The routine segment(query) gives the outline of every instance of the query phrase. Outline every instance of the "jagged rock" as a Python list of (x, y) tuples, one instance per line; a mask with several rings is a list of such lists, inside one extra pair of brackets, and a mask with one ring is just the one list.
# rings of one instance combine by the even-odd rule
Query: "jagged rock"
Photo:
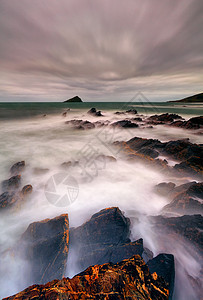
[(164, 113), (165, 114), (157, 115), (153, 115), (148, 118), (147, 119), (147, 123), (153, 124), (154, 125), (161, 124), (170, 123), (177, 119), (182, 119), (182, 117), (176, 114), (172, 114)]
[(74, 97), (64, 101), (64, 103), (67, 102), (83, 102), (82, 99), (78, 96), (74, 96)]
[(151, 275), (148, 268), (140, 256), (134, 256), (130, 259), (124, 260), (122, 262), (115, 264), (110, 263), (102, 265), (91, 266), (83, 272), (70, 279), (66, 277), (59, 281), (55, 280), (44, 285), (34, 285), (26, 289), (22, 292), (16, 295), (4, 299), (10, 300), (33, 299), (42, 299), (46, 300), (57, 299), (95, 299), (111, 300), (116, 299), (120, 300), (124, 299), (133, 300), (137, 299), (144, 300), (166, 300), (169, 296), (169, 284), (155, 273)]
[(149, 268), (149, 270), (151, 274), (155, 272), (156, 272), (157, 275), (162, 277), (169, 285), (169, 299), (172, 299), (174, 287), (175, 271), (174, 256), (171, 254), (162, 254), (164, 253), (160, 254), (151, 260), (148, 261), (147, 264)]
[(111, 126), (115, 127), (130, 128), (135, 128), (140, 127), (135, 123), (133, 123), (129, 120), (120, 120), (122, 121), (117, 121), (111, 124)]
[(201, 251), (203, 250), (203, 218), (200, 214), (197, 214), (193, 215), (186, 215), (179, 217), (169, 217), (169, 218), (161, 216), (151, 217), (151, 221), (152, 221), (155, 227), (157, 233), (163, 233), (164, 231), (164, 235), (168, 234), (168, 238), (172, 237), (171, 236), (175, 239), (180, 239), (181, 237), (185, 239), (188, 239), (195, 247)]
[(69, 124), (73, 126), (73, 128), (78, 129), (83, 129), (81, 130), (90, 129), (94, 129), (95, 127), (94, 123), (92, 123), (86, 120), (87, 121), (79, 120), (69, 120), (71, 121), (67, 121), (64, 123)]
[(24, 256), (21, 258), (28, 260), (30, 264), (31, 273), (29, 278), (30, 284), (34, 283), (43, 284), (54, 279), (61, 279), (64, 275), (65, 272), (69, 245), (69, 225), (68, 216), (69, 215), (65, 214), (60, 216), (53, 219), (46, 219), (42, 221), (31, 223), (25, 232), (22, 236), (20, 241), (16, 248), (18, 254)]
[(174, 212), (184, 214), (188, 213), (192, 214), (199, 213), (203, 212), (203, 204), (199, 201), (203, 200), (203, 183), (197, 183), (191, 182), (191, 183), (183, 185), (180, 186), (174, 189), (170, 196), (171, 196), (172, 200), (169, 204), (164, 207), (163, 210), (165, 212)]
[(170, 124), (172, 126), (178, 127), (186, 129), (199, 129), (203, 127), (203, 116), (199, 116), (201, 117), (195, 117), (191, 118), (187, 121), (177, 121)]
[(4, 180), (2, 183), (2, 190), (3, 192), (8, 191), (16, 190), (20, 187), (21, 181), (21, 175), (15, 175), (17, 176), (13, 176), (7, 180)]
[(127, 112), (125, 113), (137, 114), (137, 110), (135, 109), (130, 109), (125, 111)]
[(10, 171), (11, 175), (16, 176), (14, 175), (19, 175), (25, 168), (25, 161), (21, 161), (16, 163), (10, 168)]
[[(142, 238), (132, 243), (129, 238), (130, 233), (129, 224), (129, 218), (128, 220), (117, 207), (102, 210), (91, 217), (91, 219), (84, 224), (77, 228), (70, 228), (70, 246), (74, 251), (78, 258), (77, 263), (78, 270), (82, 270), (91, 265), (92, 265), (110, 262), (116, 263), (126, 258), (129, 258), (136, 254), (142, 255), (144, 251)], [(151, 253), (145, 252), (145, 259), (147, 260), (147, 256), (151, 257)]]
[(167, 183), (165, 182), (163, 182), (159, 184), (154, 187), (155, 192), (160, 195), (164, 196), (169, 194), (170, 192), (174, 190), (175, 186), (175, 184), (171, 182)]
[(176, 170), (180, 172), (184, 172), (184, 173), (196, 175), (198, 174), (200, 178), (202, 178), (203, 166), (203, 161), (202, 156), (198, 157), (192, 156), (191, 157), (184, 161), (180, 163), (175, 165), (174, 168)]
[(97, 111), (96, 108), (91, 108), (88, 112), (88, 113), (93, 115), (96, 116), (103, 116), (101, 112), (102, 111)]
[(4, 193), (0, 195), (0, 208), (9, 208), (17, 204), (21, 205), (23, 200), (30, 194), (32, 193), (32, 189), (33, 189), (31, 185), (27, 185), (23, 187), (22, 191), (17, 191), (4, 192)]

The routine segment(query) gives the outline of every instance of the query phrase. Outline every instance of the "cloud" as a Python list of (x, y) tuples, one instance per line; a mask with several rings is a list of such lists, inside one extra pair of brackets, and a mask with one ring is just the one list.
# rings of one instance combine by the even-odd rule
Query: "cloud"
[[(174, 96), (198, 91), (202, 78), (203, 56), (203, 42), (200, 29), (203, 25), (202, 16), (203, 2), (199, 0), (186, 0), (182, 1), (170, 0), (128, 0), (124, 2), (120, 0), (107, 1), (91, 0), (58, 0), (12, 1), (0, 0), (0, 29), (1, 43), (0, 48), (1, 76), (2, 80), (0, 101), (4, 98), (36, 100), (38, 96), (42, 99), (56, 101), (61, 98), (66, 98), (80, 92), (88, 99), (95, 98), (99, 100), (109, 96), (112, 101), (119, 95), (115, 94), (120, 90), (120, 97), (128, 97), (131, 88), (153, 90), (167, 94), (174, 90)], [(158, 79), (164, 83), (162, 87), (158, 87)], [(187, 87), (184, 82), (186, 76)], [(171, 80), (175, 76), (177, 80)]]

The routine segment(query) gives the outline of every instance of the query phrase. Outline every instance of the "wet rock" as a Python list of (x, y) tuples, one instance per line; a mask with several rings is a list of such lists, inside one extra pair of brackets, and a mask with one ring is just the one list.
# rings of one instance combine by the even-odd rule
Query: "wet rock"
[(190, 241), (200, 252), (203, 250), (203, 218), (200, 214), (197, 214), (193, 215), (186, 215), (179, 217), (169, 217), (169, 218), (161, 216), (151, 217), (151, 219), (154, 224), (157, 233), (164, 233), (164, 235), (168, 235), (168, 238), (173, 237), (173, 239), (181, 239), (181, 237), (185, 239)]
[(201, 202), (203, 199), (203, 183), (193, 183), (189, 184), (183, 185), (182, 186), (175, 188), (171, 194), (171, 197), (173, 197), (173, 200), (167, 205), (163, 208), (164, 213), (165, 212), (172, 212), (184, 214), (188, 214), (203, 213), (203, 205)]
[(2, 183), (2, 189), (3, 193), (5, 191), (9, 191), (16, 190), (20, 187), (21, 181), (21, 175), (15, 175), (17, 176), (13, 176), (7, 180), (4, 180)]
[(135, 109), (130, 109), (125, 111), (127, 112), (125, 113), (136, 114), (137, 114), (137, 110)]
[(69, 245), (69, 225), (68, 216), (69, 215), (65, 214), (58, 217), (51, 219), (47, 219), (39, 222), (35, 222), (30, 225), (22, 236), (16, 250), (21, 256), (23, 251), (23, 259), (29, 260), (31, 273), (29, 278), (30, 284), (35, 283), (43, 284), (54, 279), (61, 279), (64, 275), (65, 272)]
[(10, 168), (10, 171), (11, 175), (19, 175), (23, 170), (24, 172), (25, 166), (25, 161), (21, 161), (16, 163)]
[(173, 121), (178, 119), (182, 119), (182, 117), (176, 114), (172, 114), (164, 113), (165, 114), (157, 115), (153, 115), (148, 118), (147, 117), (147, 122), (155, 125), (169, 123), (173, 122)]
[(148, 267), (151, 274), (155, 272), (156, 272), (157, 275), (162, 277), (169, 285), (169, 299), (173, 299), (172, 298), (174, 287), (175, 271), (174, 256), (171, 254), (162, 254), (164, 253), (160, 254), (151, 260), (147, 262)]
[(88, 111), (88, 115), (89, 114), (96, 116), (103, 116), (101, 112), (102, 111), (97, 111), (96, 108), (92, 108)]
[(95, 127), (94, 123), (92, 123), (86, 120), (87, 121), (79, 120), (69, 120), (71, 121), (67, 121), (64, 123), (72, 125), (74, 129), (86, 130), (87, 129), (94, 129)]
[(15, 205), (21, 205), (23, 201), (24, 200), (25, 200), (28, 195), (31, 194), (33, 189), (31, 185), (27, 185), (23, 187), (22, 191), (16, 191), (4, 192), (4, 193), (0, 195), (0, 209), (7, 208), (9, 208)]
[(163, 196), (167, 196), (170, 192), (174, 190), (175, 186), (175, 184), (171, 182), (167, 183), (165, 182), (163, 182), (159, 184), (154, 187), (155, 192), (160, 195)]
[(120, 120), (122, 121), (117, 121), (111, 124), (111, 126), (115, 127), (130, 128), (135, 128), (140, 127), (135, 123), (133, 123), (129, 120)]
[(175, 165), (174, 168), (176, 170), (180, 172), (183, 172), (188, 174), (199, 175), (200, 178), (202, 178), (203, 166), (203, 161), (202, 156), (198, 157), (192, 156), (190, 158), (180, 163)]
[(198, 129), (203, 128), (203, 116), (199, 116), (201, 117), (195, 117), (191, 118), (187, 121), (177, 121), (170, 124), (172, 126), (178, 127), (186, 129), (194, 129), (194, 130)]
[(111, 263), (107, 264), (92, 266), (87, 269), (83, 272), (73, 277), (72, 279), (64, 278), (60, 281), (56, 280), (50, 282), (43, 286), (35, 285), (29, 287), (17, 295), (6, 298), (10, 300), (33, 299), (43, 299), (47, 300), (56, 299), (71, 299), (69, 300), (78, 299), (104, 299), (108, 300), (119, 299), (126, 299), (131, 300), (135, 299), (146, 300), (164, 300), (168, 299), (169, 293), (169, 287), (167, 282), (155, 273), (151, 275), (148, 268), (140, 256), (133, 256), (132, 258), (116, 264)]

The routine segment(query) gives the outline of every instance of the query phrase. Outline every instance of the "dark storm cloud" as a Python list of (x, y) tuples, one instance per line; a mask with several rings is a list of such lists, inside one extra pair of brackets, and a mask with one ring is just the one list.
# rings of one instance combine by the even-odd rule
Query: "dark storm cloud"
[(1, 89), (3, 97), (20, 95), (28, 97), (40, 96), (40, 99), (51, 100), (72, 95), (77, 92), (81, 92), (87, 99), (99, 99), (108, 95), (112, 98), (115, 93), (122, 93), (122, 97), (133, 89), (145, 90), (149, 91), (154, 89), (159, 93), (171, 93), (171, 85), (175, 95), (198, 91), (202, 79), (203, 55), (203, 42), (201, 30), (203, 23), (202, 19), (203, 5), (203, 0), (186, 0), (182, 1), (172, 0), (129, 0), (125, 1), (117, 0), (108, 1), (88, 0), (37, 0), (33, 1), (23, 0), (0, 0), (0, 33), (1, 41), (0, 46), (1, 76), (2, 80)]

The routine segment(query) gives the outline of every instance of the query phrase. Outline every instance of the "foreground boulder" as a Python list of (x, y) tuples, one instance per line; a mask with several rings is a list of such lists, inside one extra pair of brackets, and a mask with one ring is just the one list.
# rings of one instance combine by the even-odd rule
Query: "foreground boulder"
[(64, 275), (65, 272), (69, 245), (69, 225), (68, 216), (69, 215), (65, 214), (60, 216), (53, 219), (47, 219), (39, 222), (35, 222), (30, 225), (22, 236), (20, 241), (16, 248), (17, 253), (24, 253), (22, 258), (27, 260), (30, 264), (30, 268), (31, 272), (29, 280), (30, 280), (30, 284), (34, 283), (43, 284), (54, 279), (61, 279)]
[(141, 256), (133, 256), (132, 258), (116, 264), (109, 263), (107, 264), (91, 266), (83, 272), (70, 279), (66, 277), (59, 281), (55, 280), (44, 285), (34, 285), (28, 288), (16, 295), (4, 299), (12, 300), (29, 299), (43, 299), (47, 300), (56, 299), (100, 299), (107, 300), (120, 299), (136, 300), (134, 299), (147, 300), (164, 300), (169, 298), (169, 284), (165, 282), (165, 280), (157, 275), (157, 273), (150, 274), (148, 267), (140, 257)]
[[(79, 271), (83, 270), (90, 265), (101, 264), (110, 262), (115, 263), (119, 262), (136, 254), (143, 255), (144, 250), (142, 238), (133, 242), (129, 239), (130, 233), (130, 222), (116, 206), (111, 208), (105, 209), (93, 215), (90, 220), (79, 227), (70, 229), (70, 248), (77, 257), (77, 267)], [(150, 256), (149, 258), (145, 252), (145, 259), (148, 260), (152, 257), (150, 251), (148, 252)]]

